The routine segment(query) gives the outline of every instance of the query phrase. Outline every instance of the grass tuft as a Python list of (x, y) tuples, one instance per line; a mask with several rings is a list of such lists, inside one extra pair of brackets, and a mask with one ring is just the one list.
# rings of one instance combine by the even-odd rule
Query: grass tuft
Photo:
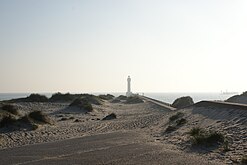
[(19, 115), (20, 113), (14, 105), (8, 104), (6, 104), (2, 106), (2, 110), (3, 110), (10, 113), (14, 115)]
[(0, 122), (0, 126), (1, 128), (4, 127), (10, 126), (14, 124), (15, 122), (16, 124), (17, 119), (10, 115), (6, 116), (3, 116), (3, 117)]
[(75, 99), (69, 106), (81, 108), (80, 109), (86, 110), (88, 112), (92, 112), (93, 111), (93, 107), (92, 106), (87, 99), (83, 98), (77, 98), (79, 99)]
[(179, 126), (183, 125), (188, 122), (187, 121), (187, 120), (183, 118), (180, 119), (176, 121), (178, 127)]
[(184, 115), (183, 113), (179, 112), (169, 118), (170, 122), (174, 121), (178, 119)]
[(247, 155), (244, 155), (241, 160), (242, 165), (243, 164), (247, 164)]
[(217, 144), (221, 144), (225, 142), (225, 138), (223, 134), (215, 131), (208, 132), (200, 128), (193, 128), (189, 133), (192, 137), (192, 141), (194, 145), (198, 145), (211, 146)]
[(30, 112), (28, 115), (28, 119), (29, 118), (34, 121), (41, 123), (47, 124), (51, 124), (52, 123), (50, 118), (45, 114), (44, 114), (40, 111), (32, 111), (34, 112)]
[(166, 129), (166, 131), (164, 132), (170, 133), (176, 130), (177, 128), (177, 127), (169, 125)]
[(110, 100), (114, 98), (114, 96), (110, 94), (106, 94), (108, 95), (99, 95), (99, 98), (105, 100)]

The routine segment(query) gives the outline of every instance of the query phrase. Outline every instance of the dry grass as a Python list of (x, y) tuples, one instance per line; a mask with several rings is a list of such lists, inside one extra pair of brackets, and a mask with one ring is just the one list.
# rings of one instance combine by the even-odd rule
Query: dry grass
[(34, 112), (30, 112), (28, 115), (28, 119), (29, 118), (35, 122), (41, 123), (44, 124), (52, 124), (52, 120), (45, 114), (44, 114), (40, 111), (32, 111)]
[(10, 104), (6, 104), (2, 106), (2, 110), (3, 110), (10, 113), (14, 115), (20, 115), (20, 113), (16, 107), (14, 105)]
[(190, 132), (189, 133), (192, 137), (193, 146), (194, 145), (199, 145), (210, 146), (214, 145), (223, 144), (225, 142), (225, 138), (223, 134), (220, 133), (215, 131), (211, 131), (209, 132), (197, 127), (198, 128), (192, 128)]

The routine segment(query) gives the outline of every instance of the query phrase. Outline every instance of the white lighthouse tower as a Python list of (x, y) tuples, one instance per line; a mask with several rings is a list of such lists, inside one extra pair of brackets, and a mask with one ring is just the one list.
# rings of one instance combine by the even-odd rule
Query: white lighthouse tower
[(128, 76), (127, 81), (127, 89), (126, 96), (128, 97), (132, 95), (131, 88), (131, 80), (130, 76)]

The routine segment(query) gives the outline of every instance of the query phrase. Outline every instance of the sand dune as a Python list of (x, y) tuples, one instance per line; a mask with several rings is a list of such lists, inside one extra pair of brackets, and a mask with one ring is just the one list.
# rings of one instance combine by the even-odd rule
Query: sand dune
[[(247, 153), (247, 139), (246, 135), (247, 125), (246, 121), (247, 117), (247, 111), (243, 105), (227, 104), (223, 105), (217, 102), (202, 102), (181, 110), (177, 110), (167, 107), (168, 105), (162, 106), (161, 102), (154, 102), (146, 99), (144, 103), (135, 104), (113, 103), (110, 101), (104, 101), (102, 105), (93, 105), (94, 111), (87, 113), (80, 113), (80, 111), (68, 108), (69, 103), (17, 103), (15, 104), (23, 114), (27, 113), (33, 110), (40, 110), (49, 115), (55, 121), (55, 125), (44, 125), (35, 130), (30, 131), (26, 130), (18, 130), (6, 133), (2, 133), (0, 137), (0, 146), (2, 149), (39, 143), (60, 141), (61, 140), (107, 133), (114, 132), (124, 132), (133, 131), (137, 132), (149, 142), (165, 147), (167, 147), (175, 152), (182, 152), (189, 155), (198, 156), (212, 163), (234, 163), (239, 162), (243, 155)], [(191, 144), (191, 138), (188, 133), (192, 127), (201, 127), (208, 130), (215, 130), (223, 133), (229, 141), (230, 152), (223, 152), (221, 146), (213, 149), (205, 148), (193, 148)], [(178, 112), (183, 113), (183, 118), (188, 122), (178, 127), (175, 131), (168, 133), (165, 131), (170, 124), (169, 118)], [(117, 116), (117, 119), (102, 121), (104, 117), (114, 112)]]

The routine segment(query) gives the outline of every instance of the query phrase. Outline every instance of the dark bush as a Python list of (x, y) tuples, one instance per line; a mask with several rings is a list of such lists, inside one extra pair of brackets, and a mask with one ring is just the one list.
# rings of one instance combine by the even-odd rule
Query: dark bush
[(122, 100), (127, 100), (127, 96), (121, 95), (117, 97), (117, 99)]
[(99, 95), (99, 98), (105, 100), (110, 100), (114, 98), (114, 96), (109, 94), (105, 95)]
[(177, 99), (173, 102), (172, 107), (179, 108), (183, 108), (187, 106), (189, 106), (193, 104), (194, 104), (194, 103), (193, 99), (189, 96), (184, 96), (186, 97), (182, 97)]
[(187, 120), (183, 118), (181, 119), (180, 119), (176, 121), (178, 127), (179, 126), (184, 125), (187, 121)]
[(108, 115), (101, 120), (107, 120), (116, 119), (116, 117), (117, 117), (115, 113), (112, 113)]
[(63, 94), (58, 92), (58, 93), (53, 94), (49, 100), (51, 102), (69, 102), (74, 100), (79, 97), (81, 96), (79, 96), (70, 94), (70, 93)]
[(51, 124), (52, 123), (50, 118), (45, 114), (44, 114), (40, 111), (32, 111), (34, 112), (30, 112), (28, 115), (28, 118), (32, 119), (35, 123), (36, 122), (47, 124)]
[(113, 103), (120, 103), (122, 101), (120, 99), (116, 98), (111, 101)]
[(140, 97), (136, 96), (130, 96), (132, 97), (127, 97), (126, 103), (129, 104), (143, 103), (144, 102)]
[(247, 155), (244, 155), (241, 160), (241, 163), (244, 165), (246, 165), (247, 163)]
[(77, 98), (79, 99), (75, 99), (69, 106), (73, 107), (77, 107), (81, 109), (88, 111), (86, 112), (91, 112), (93, 109), (92, 105), (89, 103), (87, 99), (83, 98)]
[(169, 118), (170, 122), (174, 121), (178, 119), (184, 115), (183, 113), (179, 112), (177, 112), (177, 113)]
[(203, 129), (198, 127), (195, 127), (191, 129), (189, 133), (191, 136), (196, 136), (200, 134), (203, 134), (204, 132), (204, 130)]
[(84, 94), (80, 97), (83, 98), (85, 101), (86, 99), (89, 103), (97, 105), (101, 105), (102, 103), (101, 99), (99, 97), (92, 95), (88, 94)]
[(10, 113), (14, 115), (19, 115), (19, 112), (15, 106), (10, 104), (6, 104), (2, 106), (2, 110), (3, 110)]
[(38, 94), (31, 94), (31, 95), (24, 99), (24, 101), (29, 102), (47, 102), (48, 100), (48, 98), (46, 96)]
[(178, 128), (177, 127), (169, 125), (166, 129), (166, 132), (169, 133), (174, 131)]
[(224, 142), (225, 140), (225, 138), (223, 134), (213, 131), (209, 132), (203, 130), (203, 129), (198, 128), (194, 128), (190, 131), (190, 135), (194, 138), (192, 138), (194, 146), (195, 145), (203, 145), (208, 146), (217, 144), (215, 145), (217, 145)]
[(1, 119), (0, 123), (0, 127), (5, 127), (13, 125), (15, 122), (16, 124), (17, 119), (10, 115), (6, 116), (5, 116)]

